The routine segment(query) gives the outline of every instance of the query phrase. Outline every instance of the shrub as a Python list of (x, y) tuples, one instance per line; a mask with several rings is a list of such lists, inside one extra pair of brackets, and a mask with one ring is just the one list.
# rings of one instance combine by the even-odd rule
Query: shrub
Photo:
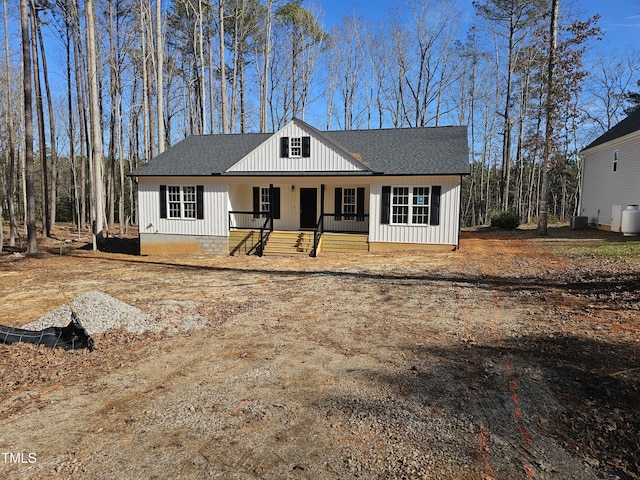
[(517, 213), (512, 211), (496, 211), (491, 214), (491, 226), (494, 227), (507, 230), (512, 230), (516, 228), (520, 225), (520, 219)]

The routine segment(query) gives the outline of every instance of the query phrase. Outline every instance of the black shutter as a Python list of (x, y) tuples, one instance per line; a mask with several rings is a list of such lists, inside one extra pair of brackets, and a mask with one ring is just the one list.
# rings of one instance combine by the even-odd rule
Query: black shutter
[(260, 193), (260, 187), (253, 187), (253, 218), (259, 218), (260, 216), (260, 206), (261, 202)]
[(160, 206), (160, 218), (164, 218), (163, 219), (167, 218), (167, 186), (165, 185), (160, 185), (160, 200), (159, 198)]
[(288, 158), (289, 156), (289, 137), (281, 137), (280, 142), (280, 157), (283, 158)]
[(196, 219), (204, 219), (204, 186), (198, 185), (196, 188)]
[(357, 203), (356, 207), (357, 221), (364, 221), (365, 203), (365, 189), (361, 187), (357, 189), (357, 199), (356, 203)]
[(390, 222), (391, 193), (391, 186), (382, 186), (381, 211), (381, 217), (380, 224), (389, 224)]
[(341, 219), (342, 211), (342, 188), (337, 187), (339, 188), (335, 188), (335, 205), (334, 209), (335, 215), (335, 220), (339, 222), (342, 218)]
[(306, 136), (302, 138), (302, 157), (307, 158), (311, 157), (310, 152), (310, 137)]
[(272, 197), (271, 198), (271, 206), (273, 214), (273, 219), (280, 219), (281, 215), (280, 189), (280, 187), (272, 187), (271, 190)]
[(431, 189), (430, 215), (430, 225), (435, 226), (439, 225), (440, 215), (440, 204), (441, 190), (441, 186), (432, 186)]

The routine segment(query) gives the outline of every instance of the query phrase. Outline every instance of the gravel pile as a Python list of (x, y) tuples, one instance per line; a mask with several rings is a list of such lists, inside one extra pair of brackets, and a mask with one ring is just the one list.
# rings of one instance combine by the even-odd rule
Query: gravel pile
[[(160, 331), (165, 330), (172, 334), (180, 331), (201, 328), (206, 325), (207, 319), (192, 305), (181, 305), (177, 302), (162, 302), (154, 307), (151, 314), (144, 313), (139, 309), (114, 298), (98, 290), (80, 295), (70, 301), (82, 324), (91, 335), (104, 332), (113, 329), (123, 329), (130, 333), (139, 334), (149, 331)], [(21, 327), (30, 330), (39, 330), (54, 326), (65, 326), (69, 323), (71, 316), (71, 308), (66, 304), (37, 320)]]

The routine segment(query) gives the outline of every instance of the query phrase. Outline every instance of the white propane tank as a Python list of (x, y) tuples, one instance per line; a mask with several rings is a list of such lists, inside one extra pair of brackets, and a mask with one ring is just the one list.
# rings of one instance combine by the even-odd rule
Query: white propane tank
[(640, 210), (637, 205), (628, 205), (622, 213), (621, 227), (621, 231), (624, 236), (634, 236), (640, 234)]

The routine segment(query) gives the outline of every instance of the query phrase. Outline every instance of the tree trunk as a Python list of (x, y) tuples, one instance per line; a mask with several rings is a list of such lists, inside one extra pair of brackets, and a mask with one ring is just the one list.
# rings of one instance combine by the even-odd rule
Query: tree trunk
[(267, 19), (266, 17), (265, 42), (263, 50), (264, 64), (262, 74), (260, 77), (260, 129), (261, 133), (266, 133), (268, 130), (267, 107), (268, 99), (269, 74), (271, 54), (271, 33), (273, 13), (273, 0), (266, 0), (265, 4)]
[(35, 93), (35, 102), (37, 118), (39, 142), (39, 150), (41, 162), (41, 200), (42, 210), (41, 214), (42, 226), (42, 234), (49, 238), (50, 234), (49, 215), (48, 173), (46, 137), (42, 96), (42, 92), (40, 80), (39, 58), (37, 43), (38, 18), (34, 0), (31, 0), (31, 28), (30, 32), (31, 36), (32, 63), (33, 69), (33, 77)]
[(102, 133), (100, 119), (97, 58), (95, 26), (95, 16), (93, 6), (93, 0), (85, 0), (87, 62), (88, 74), (90, 118), (91, 126), (91, 157), (90, 162), (92, 194), (92, 229), (93, 249), (97, 251), (97, 242), (102, 239), (104, 224), (104, 188), (102, 174), (103, 168)]
[[(6, 70), (7, 106), (7, 112), (5, 117), (7, 126), (8, 158), (7, 187), (7, 203), (9, 219), (9, 246), (15, 246), (15, 239), (17, 235), (17, 228), (15, 207), (16, 153), (14, 143), (15, 139), (14, 122), (12, 115), (13, 110), (11, 89), (11, 68), (8, 29), (7, 2), (3, 2), (4, 10), (5, 56)], [(0, 243), (0, 251), (2, 248), (2, 243)]]
[(551, 156), (553, 153), (553, 123), (555, 118), (554, 97), (554, 80), (556, 57), (557, 35), (557, 19), (559, 11), (559, 0), (552, 0), (551, 9), (551, 16), (549, 36), (549, 44), (547, 82), (547, 94), (545, 112), (546, 122), (545, 131), (544, 156), (542, 169), (542, 173), (539, 216), (537, 231), (539, 235), (548, 235), (548, 229), (549, 170), (551, 163)]
[(27, 253), (37, 253), (38, 249), (37, 240), (36, 224), (35, 201), (34, 165), (33, 146), (32, 90), (31, 83), (32, 72), (31, 67), (30, 42), (27, 0), (20, 0), (20, 7), (21, 28), (22, 40), (23, 86), (25, 146), (25, 161), (26, 205), (27, 245)]
[(219, 51), (220, 73), (221, 97), (221, 110), (222, 120), (221, 133), (227, 133), (229, 128), (228, 109), (227, 84), (225, 58), (224, 24), (224, 4), (223, 0), (219, 0)]
[(41, 52), (43, 76), (47, 101), (49, 116), (50, 157), (50, 168), (49, 183), (48, 187), (49, 191), (49, 197), (48, 201), (49, 209), (49, 217), (48, 226), (50, 231), (55, 226), (56, 218), (57, 186), (57, 164), (58, 160), (56, 138), (56, 124), (49, 81), (44, 42), (39, 24), (37, 24), (37, 34)]
[[(164, 113), (164, 40), (162, 32), (162, 0), (156, 0), (156, 41), (157, 73), (156, 77), (157, 103), (158, 141), (158, 153), (163, 153), (166, 147)], [(122, 223), (122, 219), (119, 221)]]

